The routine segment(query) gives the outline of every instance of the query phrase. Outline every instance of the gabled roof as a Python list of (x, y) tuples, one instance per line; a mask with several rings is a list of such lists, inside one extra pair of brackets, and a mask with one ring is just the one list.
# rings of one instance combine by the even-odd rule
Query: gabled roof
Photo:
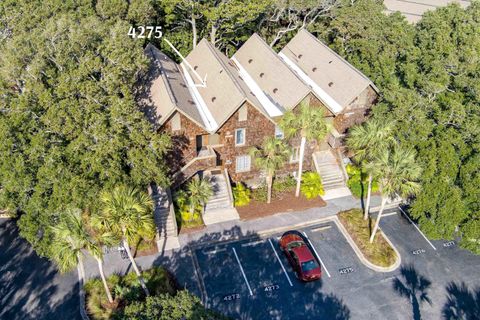
[(371, 81), (364, 75), (327, 46), (306, 30), (302, 29), (297, 34), (281, 51), (279, 55), (305, 82), (311, 86), (316, 95), (332, 112), (336, 113), (340, 112), (369, 86), (371, 86), (378, 91)]
[[(285, 64), (263, 39), (254, 33), (231, 58), (239, 67), (242, 77), (247, 77), (246, 82), (268, 112), (271, 116), (280, 115), (284, 111), (294, 108), (310, 91), (309, 87)], [(279, 110), (280, 114), (277, 114)]]
[(161, 126), (170, 116), (176, 110), (182, 113), (203, 128), (205, 128), (204, 122), (192, 98), (183, 75), (176, 63), (153, 45), (148, 44), (144, 51), (146, 55), (151, 61), (146, 83), (147, 89), (141, 105), (148, 108), (155, 114), (150, 115), (151, 120)]
[[(258, 108), (259, 103), (255, 96), (251, 92), (241, 77), (240, 78), (234, 64), (208, 41), (203, 39), (185, 59), (203, 80), (206, 76), (206, 86), (196, 86), (192, 88), (200, 103), (200, 107), (205, 113), (210, 122), (210, 131), (214, 131), (221, 127), (246, 100)], [(194, 83), (198, 85), (200, 82), (192, 70), (182, 63), (182, 65)]]

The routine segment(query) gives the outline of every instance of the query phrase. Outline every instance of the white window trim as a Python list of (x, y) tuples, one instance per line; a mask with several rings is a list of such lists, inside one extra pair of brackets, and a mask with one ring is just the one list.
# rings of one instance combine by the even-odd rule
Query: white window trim
[[(249, 172), (251, 169), (251, 156), (249, 155), (240, 155), (242, 156), (237, 156), (235, 160), (235, 167), (236, 173)], [(244, 158), (244, 157), (249, 159), (248, 162), (248, 168), (238, 170), (238, 159), (240, 158)]]
[[(288, 162), (293, 163), (297, 163), (299, 162), (300, 154), (300, 147), (294, 147), (292, 151), (292, 154), (290, 156), (290, 161)], [(297, 155), (297, 159), (293, 159), (294, 155)], [(294, 151), (296, 150), (294, 149), (298, 149), (298, 153)]]
[[(275, 132), (274, 132), (276, 140), (277, 139), (283, 140), (285, 136), (283, 131), (277, 124), (275, 127)], [(281, 133), (281, 137), (277, 137), (277, 133)]]
[[(244, 146), (246, 143), (246, 129), (244, 128), (237, 128), (239, 129), (235, 129), (235, 146)], [(243, 143), (238, 143), (237, 138), (237, 132), (241, 130), (243, 130)]]

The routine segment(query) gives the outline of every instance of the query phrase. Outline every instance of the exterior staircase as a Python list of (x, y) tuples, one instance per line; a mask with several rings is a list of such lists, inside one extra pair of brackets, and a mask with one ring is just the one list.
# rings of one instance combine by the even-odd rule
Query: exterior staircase
[(180, 247), (178, 239), (178, 229), (176, 221), (170, 189), (163, 189), (153, 184), (149, 189), (150, 194), (154, 202), (154, 217), (157, 233), (157, 246), (159, 252)]
[(329, 200), (335, 198), (351, 195), (350, 191), (346, 185), (346, 179), (343, 170), (331, 150), (322, 150), (324, 151), (315, 152), (313, 155), (314, 164), (317, 171), (320, 174), (325, 192), (325, 194), (322, 198), (325, 200)]
[(223, 174), (219, 169), (217, 174), (207, 173), (205, 177), (209, 180), (212, 185), (213, 190), (213, 194), (205, 206), (205, 211), (203, 217), (204, 222), (206, 225), (233, 220), (238, 220), (239, 216), (233, 204), (233, 197), (231, 189), (231, 184), (228, 177), (228, 173), (224, 170)]

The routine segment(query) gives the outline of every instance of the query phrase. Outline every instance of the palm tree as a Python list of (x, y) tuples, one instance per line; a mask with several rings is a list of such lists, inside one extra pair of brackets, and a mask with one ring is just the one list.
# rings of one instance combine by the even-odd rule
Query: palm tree
[(80, 210), (67, 209), (61, 217), (59, 223), (55, 226), (51, 227), (54, 236), (53, 247), (52, 251), (54, 255), (53, 257), (57, 264), (61, 272), (66, 272), (77, 266), (80, 277), (84, 280), (85, 274), (83, 264), (84, 255), (82, 250), (88, 251), (97, 261), (101, 277), (109, 303), (113, 303), (113, 299), (104, 274), (103, 265), (103, 255), (101, 249), (88, 232), (82, 220)]
[(193, 218), (194, 209), (200, 205), (202, 206), (202, 215), (206, 203), (213, 194), (212, 186), (209, 181), (203, 178), (199, 178), (197, 179), (193, 179), (188, 183), (187, 188), (189, 195), (190, 207), (190, 211)]
[(298, 171), (296, 191), (295, 196), (298, 197), (300, 193), (300, 189), (304, 156), (306, 142), (314, 140), (319, 141), (323, 140), (329, 131), (329, 127), (324, 118), (324, 113), (322, 109), (313, 107), (305, 100), (300, 103), (298, 112), (294, 112), (293, 110), (287, 112), (282, 118), (279, 123), (279, 125), (287, 138), (290, 138), (300, 136), (301, 140)]
[(102, 210), (92, 217), (92, 222), (95, 227), (105, 233), (109, 234), (116, 239), (121, 241), (141, 285), (146, 295), (149, 295), (148, 289), (135, 261), (131, 252), (129, 243), (134, 242), (140, 237), (152, 237), (155, 231), (155, 227), (153, 217), (153, 202), (151, 198), (147, 193), (138, 191), (137, 189), (124, 186), (119, 186), (110, 192), (102, 192), (100, 198), (102, 205)]
[(250, 150), (250, 154), (254, 159), (255, 166), (262, 170), (266, 171), (267, 195), (267, 203), (271, 203), (271, 197), (273, 180), (276, 170), (280, 169), (288, 159), (290, 152), (288, 148), (283, 141), (278, 139), (274, 137), (266, 137), (262, 145), (261, 149), (255, 147)]
[(380, 210), (377, 217), (375, 225), (370, 238), (370, 243), (373, 242), (387, 199), (393, 199), (398, 195), (403, 198), (415, 195), (420, 189), (420, 185), (417, 181), (419, 180), (422, 170), (420, 166), (415, 161), (415, 152), (411, 149), (404, 149), (396, 143), (389, 148), (385, 148), (381, 153), (377, 155), (374, 161), (368, 164), (368, 169), (375, 173), (378, 179), (382, 198)]
[[(372, 161), (377, 153), (389, 145), (393, 140), (392, 132), (393, 130), (393, 124), (389, 123), (385, 124), (376, 119), (371, 119), (363, 124), (352, 127), (349, 132), (349, 136), (347, 139), (347, 147), (354, 152), (354, 158), (357, 163), (362, 164), (366, 164)], [(364, 210), (364, 220), (368, 219), (369, 209), (371, 197), (372, 181), (373, 172), (371, 170), (367, 170), (368, 176), (367, 198)]]

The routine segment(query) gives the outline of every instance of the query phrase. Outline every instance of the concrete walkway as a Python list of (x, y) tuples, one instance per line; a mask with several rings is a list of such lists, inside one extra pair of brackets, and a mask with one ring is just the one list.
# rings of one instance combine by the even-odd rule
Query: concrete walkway
[[(360, 200), (350, 196), (328, 200), (326, 207), (313, 208), (299, 212), (290, 212), (280, 213), (273, 215), (252, 220), (242, 221), (242, 220), (223, 222), (207, 226), (200, 231), (179, 235), (180, 249), (167, 250), (162, 253), (136, 258), (137, 263), (142, 269), (146, 269), (150, 268), (154, 265), (161, 265), (166, 267), (176, 274), (177, 277), (181, 279), (188, 278), (193, 281), (194, 276), (191, 272), (188, 274), (177, 274), (189, 269), (180, 267), (191, 262), (191, 258), (189, 246), (194, 246), (201, 245), (212, 242), (227, 241), (255, 235), (277, 229), (303, 224), (308, 224), (316, 220), (336, 215), (340, 211), (361, 207)], [(115, 251), (104, 256), (106, 274), (110, 274), (114, 273), (121, 274), (132, 271), (129, 261), (121, 258), (119, 253)], [(85, 266), (86, 272), (86, 278), (94, 277), (98, 276), (98, 270), (94, 259), (88, 259)], [(380, 204), (380, 197), (374, 196), (372, 199), (372, 208)]]

